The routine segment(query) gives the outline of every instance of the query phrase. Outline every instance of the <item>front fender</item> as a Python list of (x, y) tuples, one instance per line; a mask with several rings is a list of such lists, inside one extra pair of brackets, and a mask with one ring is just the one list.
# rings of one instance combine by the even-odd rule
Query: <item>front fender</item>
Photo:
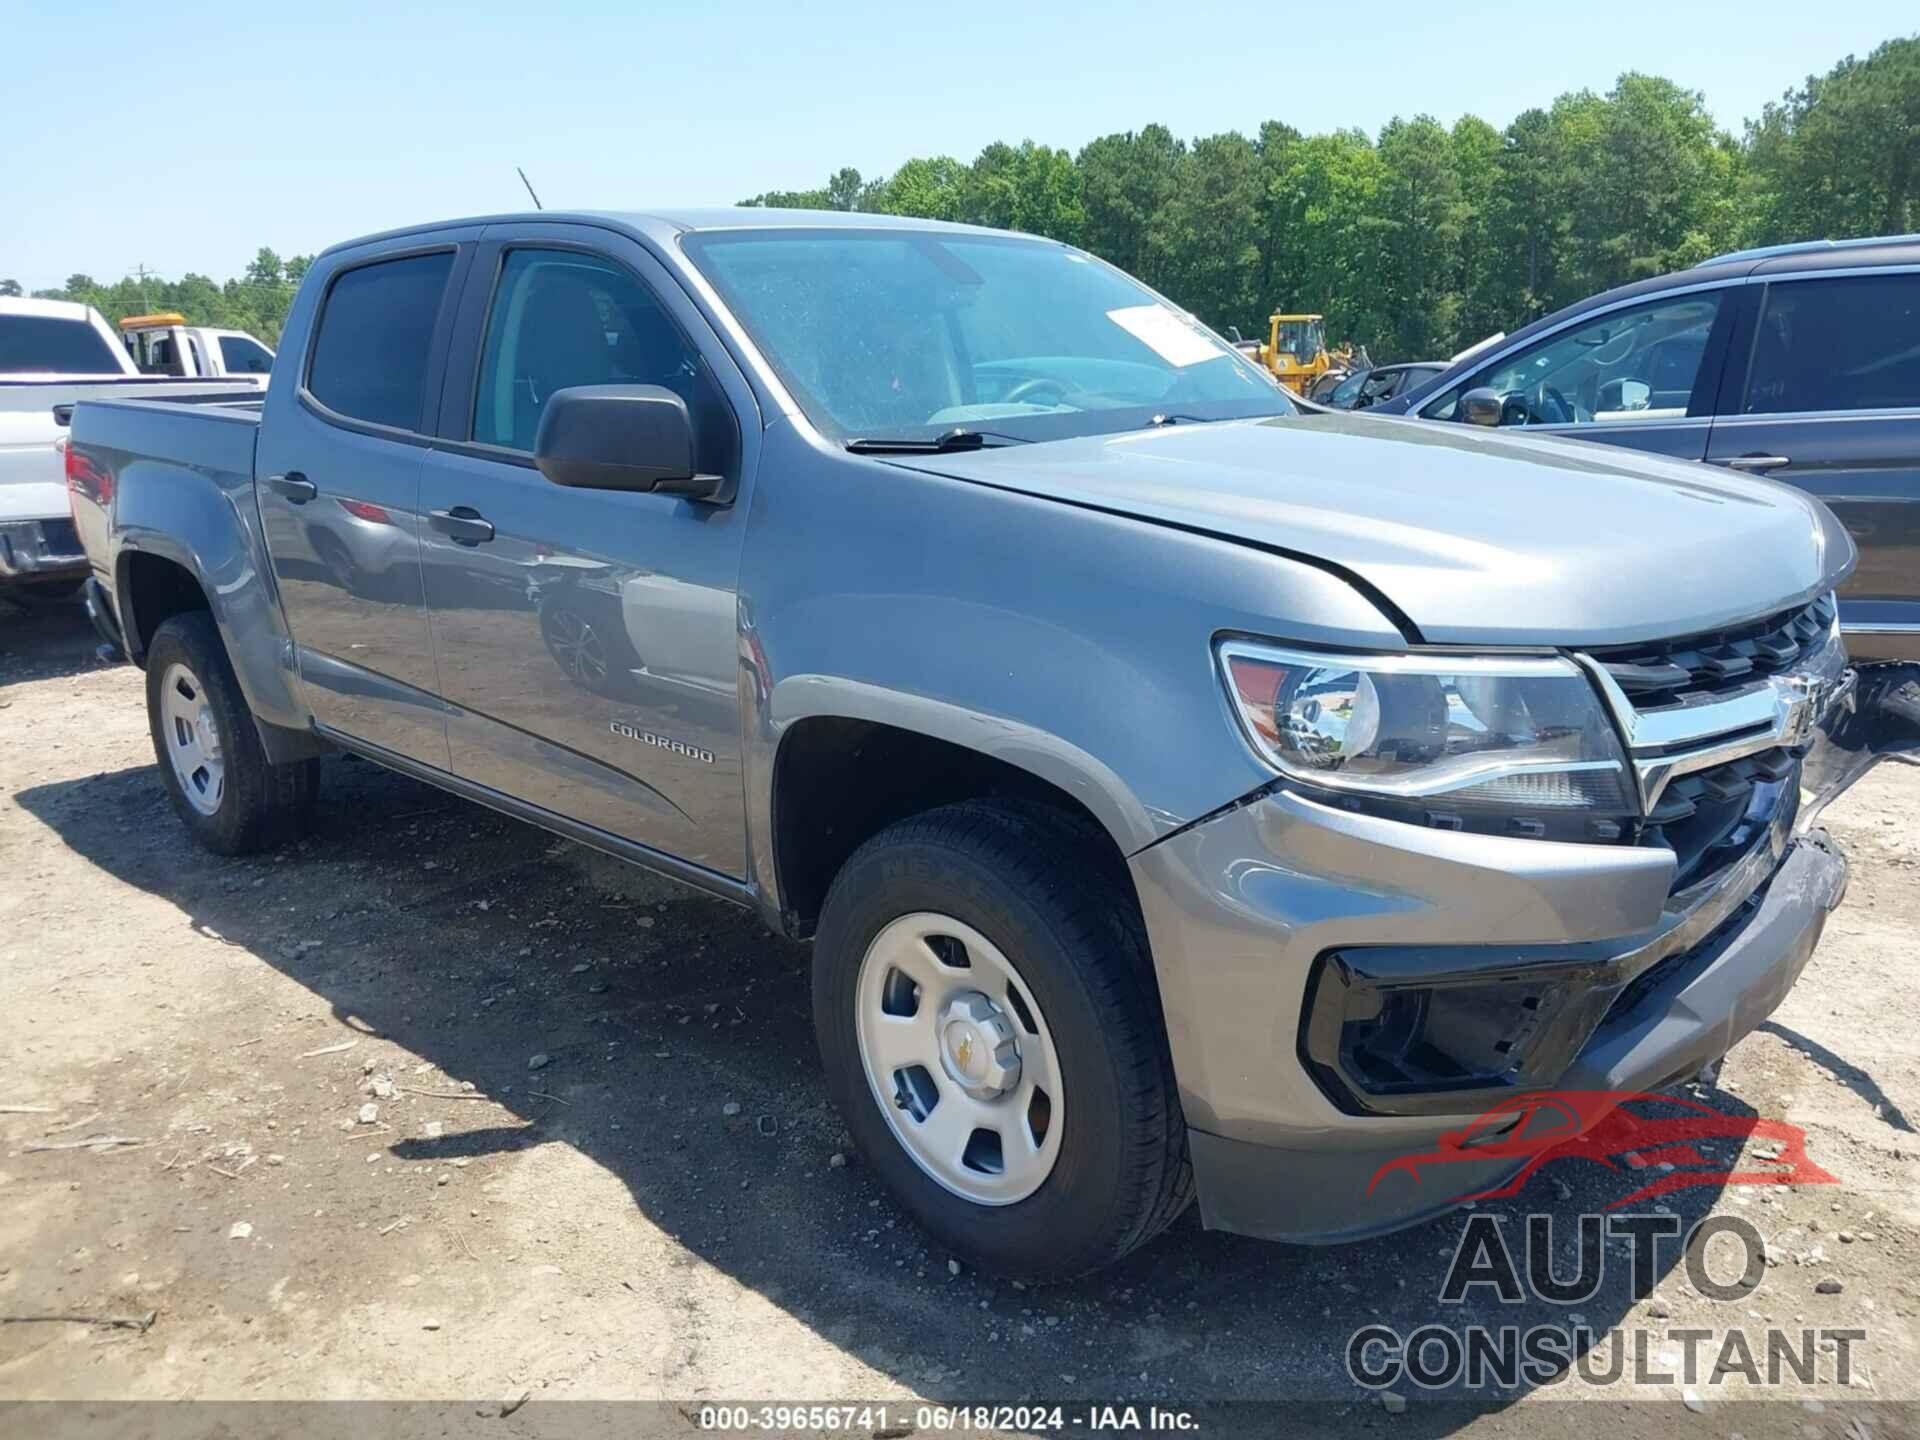
[(927, 736), (996, 758), (1046, 781), (1080, 801), (1127, 853), (1152, 842), (1163, 830), (1130, 786), (1110, 767), (1082, 747), (1021, 718), (986, 712), (924, 694), (908, 692), (830, 675), (799, 675), (777, 682), (767, 709), (776, 733), (803, 719), (823, 717), (868, 721)]
[(753, 497), (740, 586), (750, 853), (760, 883), (773, 881), (771, 798), (780, 737), (800, 719), (830, 717), (879, 722), (989, 755), (1050, 783), (1083, 803), (1127, 855), (1273, 779), (1240, 735), (1215, 666), (1213, 640), (1222, 633), (1262, 634), (1331, 646), (1389, 648), (1405, 640), (1364, 596), (1325, 570), (1243, 544), (963, 480), (844, 455), (781, 422), (770, 429)]

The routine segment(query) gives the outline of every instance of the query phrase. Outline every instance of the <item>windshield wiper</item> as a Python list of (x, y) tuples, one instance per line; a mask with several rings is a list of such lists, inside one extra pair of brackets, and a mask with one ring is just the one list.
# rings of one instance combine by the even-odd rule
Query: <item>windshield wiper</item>
[(1155, 413), (1142, 428), (1164, 428), (1179, 424), (1215, 424), (1238, 419), (1259, 419), (1287, 417), (1296, 412), (1282, 411), (1246, 416), (1206, 417), (1182, 413)]
[(1020, 437), (962, 428), (957, 428), (934, 438), (887, 437), (857, 438), (846, 443), (845, 450), (855, 454), (934, 454), (972, 451), (987, 448), (989, 440), (1005, 444), (1030, 443)]

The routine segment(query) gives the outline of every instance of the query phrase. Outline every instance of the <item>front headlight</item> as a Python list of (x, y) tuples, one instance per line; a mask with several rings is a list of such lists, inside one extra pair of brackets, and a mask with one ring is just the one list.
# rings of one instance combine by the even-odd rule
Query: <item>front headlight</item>
[(1327, 654), (1228, 640), (1217, 648), (1228, 692), (1253, 746), (1281, 773), (1309, 787), (1360, 798), (1394, 816), (1445, 828), (1598, 840), (1619, 839), (1635, 810), (1626, 758), (1593, 684), (1573, 662), (1561, 658)]

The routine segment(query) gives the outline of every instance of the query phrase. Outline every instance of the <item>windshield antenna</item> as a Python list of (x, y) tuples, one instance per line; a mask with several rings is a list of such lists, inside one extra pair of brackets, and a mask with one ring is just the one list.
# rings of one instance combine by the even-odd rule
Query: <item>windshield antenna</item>
[(527, 177), (523, 168), (516, 165), (516, 172), (523, 183), (537, 210), (543, 211), (544, 207)]

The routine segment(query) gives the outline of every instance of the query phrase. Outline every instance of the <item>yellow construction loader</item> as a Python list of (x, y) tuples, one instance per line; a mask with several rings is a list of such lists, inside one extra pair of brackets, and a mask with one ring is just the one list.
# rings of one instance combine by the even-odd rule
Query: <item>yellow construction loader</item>
[(1270, 370), (1281, 384), (1295, 393), (1304, 394), (1321, 375), (1351, 360), (1351, 348), (1331, 354), (1326, 347), (1322, 314), (1277, 314), (1270, 316), (1270, 338), (1256, 352), (1257, 361)]

